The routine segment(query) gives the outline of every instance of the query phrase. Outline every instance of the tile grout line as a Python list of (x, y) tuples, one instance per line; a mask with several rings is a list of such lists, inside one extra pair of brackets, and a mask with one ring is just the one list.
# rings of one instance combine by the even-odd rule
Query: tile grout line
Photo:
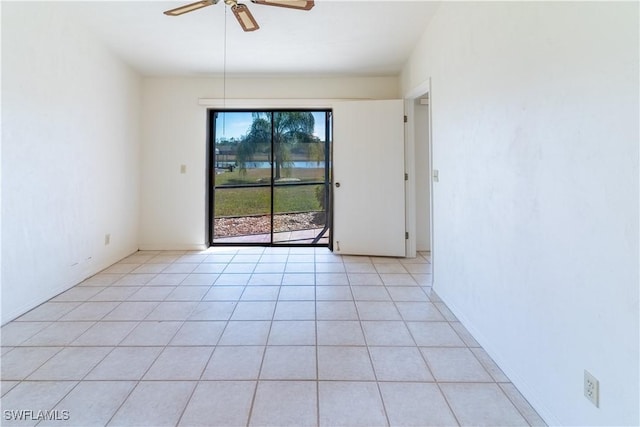
[[(262, 351), (262, 356), (256, 379), (255, 380), (255, 386), (248, 413), (247, 418), (246, 426), (249, 427), (252, 418), (259, 385), (260, 385), (260, 379), (266, 356), (267, 345), (269, 340), (275, 316), (277, 305), (277, 301), (274, 307), (265, 342)], [(280, 283), (280, 287), (282, 286), (283, 277)], [(279, 296), (280, 290), (279, 288), (278, 294)]]
[[(445, 401), (449, 410), (459, 427), (461, 424), (457, 416), (442, 389), (427, 358), (421, 350), (421, 348), (418, 344), (414, 334), (409, 327), (406, 320), (398, 308), (395, 301), (393, 301), (394, 306), (399, 313), (403, 323), (409, 334), (419, 354), (432, 378), (435, 385)], [(428, 294), (427, 297), (430, 301)]]
[[(164, 346), (148, 346), (151, 347), (162, 347), (162, 348), (147, 368), (144, 373), (142, 373), (129, 392), (115, 411), (111, 415), (111, 416), (105, 425), (109, 424), (119, 412), (143, 380), (145, 376), (167, 348), (169, 344), (184, 324), (184, 320), (181, 326), (177, 328), (175, 332)], [(120, 344), (126, 340), (141, 323), (151, 314), (152, 310), (147, 315), (144, 319), (139, 322), (137, 326), (132, 329), (130, 333), (125, 336), (115, 348), (121, 348)], [(196, 383), (191, 392), (190, 398), (185, 405), (185, 409), (197, 385)], [(157, 308), (158, 304), (153, 309)]]
[(520, 415), (525, 422), (531, 427), (532, 426), (528, 419), (525, 415), (506, 392), (504, 390), (500, 385), (499, 383), (495, 382), (496, 387), (498, 388), (500, 392), (511, 404), (514, 408)]
[[(59, 347), (57, 351), (20, 380), (15, 383), (11, 390), (6, 390), (7, 394), (14, 388), (24, 383), (33, 383), (44, 382), (48, 380), (27, 380), (26, 378), (31, 375), (55, 357), (68, 348), (90, 348), (94, 347), (101, 348), (111, 348), (101, 359), (94, 364), (80, 380), (60, 380), (64, 382), (76, 382), (71, 389), (58, 400), (54, 407), (58, 405), (83, 383), (116, 381), (118, 380), (86, 380), (89, 374), (118, 348), (129, 347), (140, 348), (157, 347), (161, 348), (158, 354), (150, 364), (140, 378), (136, 380), (122, 380), (122, 382), (133, 383), (132, 387), (126, 395), (121, 403), (111, 415), (107, 422), (111, 422), (141, 383), (145, 382), (184, 382), (184, 380), (177, 379), (169, 380), (165, 379), (151, 380), (144, 380), (144, 377), (167, 349), (180, 347), (189, 348), (212, 347), (208, 345), (170, 345), (172, 341), (187, 322), (191, 322), (189, 318), (199, 303), (203, 303), (208, 292), (212, 290), (220, 275), (219, 273), (212, 283), (205, 286), (209, 289), (197, 299), (181, 300), (168, 300), (170, 294), (177, 289), (188, 276), (195, 273), (184, 273), (185, 277), (177, 285), (166, 285), (173, 289), (160, 301), (137, 301), (141, 302), (156, 302), (152, 310), (147, 313), (141, 319), (129, 320), (125, 319), (103, 320), (110, 314), (128, 300), (108, 301), (99, 302), (119, 302), (99, 319), (93, 321), (80, 319), (70, 320), (60, 320), (88, 302), (92, 302), (92, 298), (109, 289), (123, 288), (116, 284), (125, 277), (138, 274), (131, 272), (125, 274), (119, 279), (108, 285), (102, 286), (101, 290), (91, 296), (87, 296), (84, 300), (74, 301), (48, 301), (44, 303), (61, 303), (78, 302), (73, 308), (65, 312), (57, 319), (52, 321), (38, 320), (39, 319), (21, 321), (21, 323), (30, 323), (42, 322), (48, 324), (41, 329), (22, 340), (18, 345), (14, 346), (4, 354), (9, 354), (19, 348), (42, 348)], [(185, 303), (190, 302), (196, 303), (188, 315), (176, 320), (179, 324), (175, 331), (164, 345), (142, 345), (120, 346), (141, 324), (163, 321), (149, 319), (152, 313), (165, 302)], [(469, 341), (463, 337), (464, 330), (459, 330), (452, 325), (460, 322), (442, 312), (448, 307), (438, 298), (439, 306), (432, 302), (428, 292), (413, 275), (409, 273), (420, 289), (427, 297), (427, 301), (433, 304), (437, 312), (443, 316), (444, 320), (438, 322), (447, 324), (454, 330), (454, 334), (462, 341), (463, 346), (456, 346), (452, 348), (465, 348), (473, 354), (473, 358), (488, 375), (491, 380), (482, 384), (493, 384), (500, 388), (501, 394), (514, 408), (527, 424), (531, 425), (529, 418), (525, 416), (524, 410), (526, 406), (521, 409), (500, 384), (513, 384), (509, 381), (505, 382), (498, 382), (496, 377), (490, 372), (487, 366), (473, 349), (478, 348), (482, 349), (480, 345), (471, 347)], [(49, 328), (56, 324), (75, 323), (91, 323), (91, 325), (76, 337), (69, 340), (64, 339), (64, 344), (58, 346), (52, 345), (40, 345), (26, 346), (20, 345)], [(98, 324), (123, 323), (135, 323), (132, 329), (127, 333), (114, 345), (73, 345), (76, 342)], [(390, 424), (389, 414), (387, 410), (387, 406), (382, 395), (381, 384), (386, 382), (378, 379), (378, 375), (374, 366), (370, 345), (364, 331), (363, 323), (358, 302), (374, 302), (379, 300), (372, 297), (356, 300), (354, 292), (354, 285), (345, 267), (344, 273), (351, 296), (350, 300), (355, 308), (360, 328), (365, 344), (373, 372), (374, 380), (360, 382), (376, 383), (383, 410), (388, 424)], [(400, 320), (408, 331), (428, 370), (433, 378), (433, 382), (419, 381), (415, 383), (435, 383), (439, 392), (445, 400), (451, 413), (458, 424), (459, 420), (442, 388), (442, 384), (476, 384), (478, 381), (438, 381), (433, 374), (432, 369), (425, 355), (417, 344), (414, 335), (408, 327), (407, 321), (398, 307), (399, 302), (391, 296), (389, 286), (382, 279), (382, 284), (389, 299), (387, 302), (391, 302), (396, 311), (400, 314)], [(221, 340), (242, 297), (247, 290), (250, 279), (243, 285), (237, 285), (243, 287), (241, 295), (234, 301), (235, 305), (227, 318), (208, 359), (201, 369), (199, 377), (194, 381), (188, 380), (194, 384), (178, 418), (178, 423), (181, 421), (199, 385), (203, 381), (203, 376)], [(313, 272), (315, 333), (316, 385), (316, 421), (320, 424), (320, 393), (319, 358), (318, 349), (319, 345), (318, 328), (318, 291), (317, 287), (318, 269), (316, 253), (314, 248)], [(266, 352), (273, 325), (276, 320), (276, 314), (286, 273), (283, 273), (274, 302), (274, 306), (267, 334), (267, 340), (264, 346), (259, 371), (256, 379), (251, 403), (247, 417), (247, 425), (249, 425), (253, 412), (259, 384), (266, 357)], [(139, 286), (136, 292), (145, 287), (154, 286), (154, 284), (149, 283)], [(246, 302), (271, 301), (273, 300), (251, 299)], [(446, 346), (425, 346), (425, 348), (449, 348)], [(257, 264), (255, 264), (252, 271), (251, 276), (263, 273), (255, 273)], [(421, 323), (434, 323), (428, 320), (415, 320)], [(209, 322), (210, 320), (203, 319), (201, 320), (193, 320), (192, 322)], [(399, 347), (392, 344), (380, 346), (392, 348)], [(154, 277), (163, 274), (183, 274), (181, 273), (157, 273)], [(293, 299), (288, 301), (308, 301), (308, 299)], [(350, 382), (346, 379), (340, 379), (336, 382)], [(289, 274), (302, 274), (302, 272), (293, 271)], [(264, 382), (281, 381), (275, 378)], [(205, 257), (197, 265), (205, 264)], [(170, 263), (175, 264), (180, 259), (179, 257)], [(381, 279), (380, 272), (376, 269), (378, 278)], [(232, 262), (226, 262), (225, 270)], [(362, 346), (350, 345), (344, 347), (360, 347)], [(388, 381), (392, 382), (415, 382), (411, 381)], [(285, 381), (299, 381), (293, 378)], [(157, 256), (163, 256), (160, 251)], [(191, 254), (187, 252), (182, 256)], [(262, 256), (266, 253), (263, 249)], [(227, 273), (232, 275), (237, 273)], [(255, 381), (251, 379), (245, 381)], [(336, 321), (339, 319), (330, 319)]]
[[(176, 426), (179, 425), (196, 391), (197, 390), (208, 365), (216, 350), (218, 344), (229, 322), (227, 321), (216, 342), (207, 360), (203, 365), (198, 378), (195, 382), (195, 384), (193, 388), (189, 394), (189, 396), (176, 422)], [(169, 341), (165, 347), (165, 349), (170, 346), (171, 342), (182, 328), (187, 321), (186, 319), (180, 327)], [(195, 310), (195, 306), (191, 311), (187, 317), (187, 320)], [(200, 303), (206, 294), (206, 292), (201, 298), (198, 304)], [(151, 363), (149, 370), (153, 365)], [(209, 288), (213, 287), (212, 283)], [(160, 354), (161, 354), (165, 351), (163, 350)], [(198, 264), (199, 266), (202, 262)], [(184, 280), (182, 281), (186, 280), (186, 276)]]
[(315, 352), (316, 378), (315, 382), (316, 396), (316, 425), (320, 426), (321, 415), (320, 414), (320, 384), (319, 367), (318, 334), (318, 319), (317, 304), (318, 300), (317, 281), (317, 257), (314, 251), (314, 312), (315, 348)]
[[(349, 285), (352, 296), (354, 300), (354, 305), (356, 313), (365, 344), (365, 346), (369, 360), (369, 361), (378, 393), (378, 396), (382, 405), (382, 410), (383, 410), (387, 426), (391, 426), (390, 420), (378, 378), (370, 348), (366, 333), (363, 326), (359, 308), (355, 301), (355, 296), (353, 293), (353, 286), (349, 279)], [(376, 273), (379, 279), (382, 280), (379, 274), (380, 273)], [(385, 290), (386, 292), (386, 285)]]

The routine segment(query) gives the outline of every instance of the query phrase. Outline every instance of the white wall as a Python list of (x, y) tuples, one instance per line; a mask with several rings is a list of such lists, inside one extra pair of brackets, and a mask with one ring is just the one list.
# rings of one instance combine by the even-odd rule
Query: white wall
[[(4, 2), (2, 8), (2, 324), (106, 267), (137, 249), (139, 181), (139, 137), (140, 82), (138, 76), (93, 39), (90, 34), (54, 5), (43, 2)], [(104, 246), (105, 233), (111, 233), (111, 244)]]
[[(639, 425), (639, 398), (638, 153), (639, 110), (638, 105), (638, 3), (584, 2), (481, 2), (459, 3), (443, 3), (402, 73), (402, 93), (409, 93), (431, 77), (434, 169), (439, 169), (441, 181), (434, 186), (435, 289), (547, 421), (554, 425)], [(582, 394), (584, 368), (600, 379), (600, 409), (593, 406)]]
[(430, 198), (430, 181), (431, 177), (429, 145), (429, 106), (420, 103), (420, 98), (414, 100), (415, 164), (415, 168), (416, 192), (415, 196), (416, 210), (416, 249), (419, 251), (430, 251), (431, 247)]
[[(205, 246), (206, 194), (206, 180), (207, 108), (198, 104), (201, 98), (220, 99), (223, 94), (223, 79), (169, 78), (146, 78), (143, 82), (143, 115), (142, 120), (143, 138), (141, 208), (140, 225), (140, 249), (196, 249)], [(359, 99), (363, 98), (390, 99), (399, 97), (398, 79), (394, 77), (382, 78), (293, 78), (227, 79), (226, 94), (229, 104), (236, 106), (244, 104), (237, 99)], [(186, 174), (179, 173), (181, 164), (186, 165)]]

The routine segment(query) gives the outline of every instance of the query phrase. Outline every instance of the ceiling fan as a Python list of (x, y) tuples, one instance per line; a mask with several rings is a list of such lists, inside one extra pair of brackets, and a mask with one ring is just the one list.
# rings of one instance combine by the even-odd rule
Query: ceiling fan
[[(224, 3), (231, 7), (233, 13), (243, 30), (247, 32), (259, 29), (259, 25), (245, 4), (239, 3), (235, 0), (224, 0)], [(314, 7), (314, 0), (250, 0), (256, 4), (267, 5), (297, 9), (302, 10), (309, 10)], [(164, 15), (177, 16), (208, 6), (217, 4), (220, 0), (202, 0), (197, 2), (185, 5), (180, 7), (165, 11)]]

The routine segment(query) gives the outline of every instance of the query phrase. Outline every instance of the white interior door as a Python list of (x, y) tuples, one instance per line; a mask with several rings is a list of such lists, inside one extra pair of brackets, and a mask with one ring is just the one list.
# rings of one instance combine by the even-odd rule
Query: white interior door
[(345, 254), (387, 256), (405, 256), (404, 119), (403, 100), (385, 100), (381, 101), (361, 101), (338, 103), (333, 106), (333, 155), (334, 193), (333, 248), (336, 253)]

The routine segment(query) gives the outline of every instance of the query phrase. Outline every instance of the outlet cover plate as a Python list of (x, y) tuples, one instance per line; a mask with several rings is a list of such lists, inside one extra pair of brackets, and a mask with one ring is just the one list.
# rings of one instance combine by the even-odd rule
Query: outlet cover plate
[(585, 370), (584, 373), (584, 396), (590, 401), (597, 407), (599, 407), (599, 381), (591, 374)]

